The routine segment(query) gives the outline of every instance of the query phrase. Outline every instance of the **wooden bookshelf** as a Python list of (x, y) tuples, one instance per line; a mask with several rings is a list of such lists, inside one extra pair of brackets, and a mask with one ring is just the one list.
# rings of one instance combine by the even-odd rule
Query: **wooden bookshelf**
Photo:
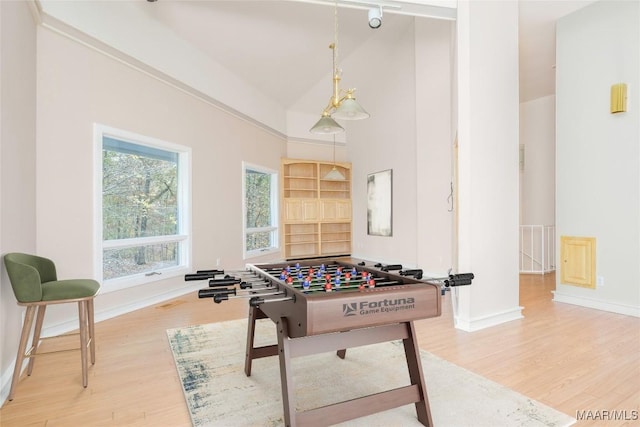
[[(351, 251), (351, 222), (352, 216), (351, 193), (351, 165), (347, 163), (333, 163), (308, 160), (282, 159), (281, 166), (281, 207), (283, 255), (286, 259), (308, 258), (331, 255), (349, 255)], [(325, 176), (335, 168), (346, 179), (342, 180), (325, 179)]]

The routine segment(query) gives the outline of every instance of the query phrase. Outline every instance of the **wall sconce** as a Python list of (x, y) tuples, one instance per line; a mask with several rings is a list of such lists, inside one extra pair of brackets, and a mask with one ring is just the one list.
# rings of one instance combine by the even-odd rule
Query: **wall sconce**
[(627, 85), (624, 83), (619, 83), (611, 86), (611, 97), (610, 112), (613, 114), (627, 111)]

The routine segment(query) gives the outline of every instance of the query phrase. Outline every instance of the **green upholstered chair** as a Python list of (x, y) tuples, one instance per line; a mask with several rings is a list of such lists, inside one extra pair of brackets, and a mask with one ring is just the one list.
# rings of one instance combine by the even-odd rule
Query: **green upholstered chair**
[[(95, 365), (94, 318), (94, 306), (93, 301), (101, 286), (96, 280), (86, 279), (58, 280), (54, 262), (46, 258), (22, 253), (9, 253), (4, 256), (4, 262), (14, 293), (19, 305), (26, 307), (26, 311), (8, 400), (12, 400), (20, 375), (24, 359), (29, 358), (27, 374), (31, 375), (33, 369), (35, 356), (48, 353), (37, 353), (38, 347), (41, 340), (41, 333), (46, 307), (51, 304), (72, 303), (77, 303), (79, 311), (79, 328), (83, 386), (88, 387), (88, 369), (87, 352), (90, 352), (91, 363)], [(37, 308), (37, 314), (31, 348), (26, 350), (27, 344), (32, 327)]]

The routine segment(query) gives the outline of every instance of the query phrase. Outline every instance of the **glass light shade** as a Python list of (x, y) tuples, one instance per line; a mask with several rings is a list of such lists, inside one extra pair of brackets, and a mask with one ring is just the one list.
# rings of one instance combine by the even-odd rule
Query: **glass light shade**
[(310, 130), (311, 133), (318, 134), (334, 134), (339, 133), (344, 131), (344, 128), (337, 123), (334, 119), (327, 115), (323, 115), (319, 120)]
[(323, 178), (327, 180), (339, 180), (343, 181), (347, 178), (334, 166), (331, 171), (328, 172)]
[(334, 118), (346, 120), (357, 120), (369, 118), (370, 114), (363, 109), (357, 102), (354, 98), (345, 98), (332, 115), (333, 119)]

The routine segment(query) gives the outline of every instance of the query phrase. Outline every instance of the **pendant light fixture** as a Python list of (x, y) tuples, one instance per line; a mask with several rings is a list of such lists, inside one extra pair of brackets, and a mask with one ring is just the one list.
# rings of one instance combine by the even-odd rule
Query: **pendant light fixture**
[(328, 180), (343, 181), (347, 179), (346, 178), (338, 169), (337, 171), (335, 156), (335, 151), (336, 143), (335, 132), (333, 135), (333, 167), (323, 178), (323, 179)]
[(337, 67), (338, 49), (338, 8), (336, 0), (334, 11), (334, 42), (330, 44), (329, 48), (332, 49), (333, 65), (332, 69), (333, 81), (333, 93), (319, 120), (310, 130), (311, 133), (318, 134), (334, 134), (345, 131), (343, 127), (335, 121), (335, 119), (352, 120), (366, 119), (370, 116), (357, 102), (354, 96), (355, 88), (349, 89), (345, 91), (341, 91), (339, 87), (339, 83), (341, 79), (341, 70)]

